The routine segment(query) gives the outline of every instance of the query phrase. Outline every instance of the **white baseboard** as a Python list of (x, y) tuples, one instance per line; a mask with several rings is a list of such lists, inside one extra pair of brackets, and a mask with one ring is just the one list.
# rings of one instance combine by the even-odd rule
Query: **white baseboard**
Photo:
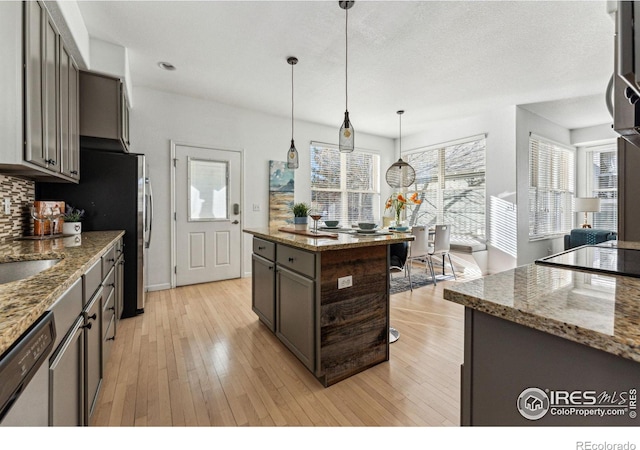
[(171, 289), (171, 287), (169, 283), (162, 283), (164, 284), (151, 285), (147, 286), (146, 289), (149, 292), (153, 291), (157, 291)]

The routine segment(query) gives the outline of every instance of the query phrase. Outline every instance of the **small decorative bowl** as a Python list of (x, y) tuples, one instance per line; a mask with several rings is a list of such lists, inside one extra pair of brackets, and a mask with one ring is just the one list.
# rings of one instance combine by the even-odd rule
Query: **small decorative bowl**
[(358, 225), (360, 229), (365, 230), (371, 230), (375, 228), (377, 224), (373, 223), (359, 222)]
[(400, 227), (395, 227), (395, 231), (398, 231), (403, 232), (408, 230), (408, 227), (404, 226), (398, 226)]
[(325, 220), (324, 222), (327, 227), (332, 227), (330, 228), (337, 227), (339, 223), (339, 221), (338, 220)]

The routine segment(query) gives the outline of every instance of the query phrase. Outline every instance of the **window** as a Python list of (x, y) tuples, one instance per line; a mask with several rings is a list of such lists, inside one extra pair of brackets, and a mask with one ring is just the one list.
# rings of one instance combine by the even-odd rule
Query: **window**
[(484, 239), (486, 235), (486, 194), (485, 171), (486, 140), (483, 135), (422, 149), (408, 153), (404, 159), (416, 170), (416, 181), (407, 191), (418, 191), (422, 204), (413, 206), (407, 204), (407, 214), (410, 224), (431, 226), (437, 224), (447, 224), (451, 226), (453, 235)]
[(575, 188), (575, 150), (531, 134), (529, 141), (529, 239), (532, 240), (545, 238), (568, 232), (572, 227), (573, 217), (572, 204)]
[(356, 151), (349, 153), (341, 153), (336, 147), (312, 142), (310, 149), (311, 155), (311, 200), (321, 208), (324, 220), (339, 220), (343, 226), (363, 221), (374, 222), (378, 221), (380, 216), (379, 155), (360, 151)]
[(617, 148), (615, 143), (610, 145), (587, 150), (587, 192), (589, 192), (589, 196), (601, 198), (600, 212), (593, 214), (592, 225), (595, 228), (617, 231)]

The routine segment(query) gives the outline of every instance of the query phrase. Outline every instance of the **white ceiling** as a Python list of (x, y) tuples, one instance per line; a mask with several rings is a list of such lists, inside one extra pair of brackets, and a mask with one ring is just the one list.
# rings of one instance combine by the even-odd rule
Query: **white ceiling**
[[(422, 130), (426, 122), (482, 113), (485, 109), (524, 104), (529, 109), (570, 129), (612, 122), (604, 102), (604, 92), (613, 68), (613, 20), (607, 13), (605, 1), (358, 1), (348, 12), (348, 105), (354, 128), (358, 131), (394, 138), (398, 136), (398, 109), (407, 110), (402, 119), (403, 136)], [(291, 118), (291, 67), (285, 60), (294, 55), (300, 60), (294, 69), (295, 119), (339, 127), (345, 108), (345, 13), (336, 0), (316, 1), (263, 1), (78, 1), (90, 36), (128, 48), (132, 84), (219, 102)], [(162, 71), (156, 63), (167, 60), (178, 68), (173, 72)]]

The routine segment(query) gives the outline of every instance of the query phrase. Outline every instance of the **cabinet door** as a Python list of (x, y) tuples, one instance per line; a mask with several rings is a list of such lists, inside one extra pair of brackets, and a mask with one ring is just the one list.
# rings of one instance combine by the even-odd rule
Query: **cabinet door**
[(275, 331), (275, 263), (254, 254), (252, 256), (252, 310), (257, 314), (260, 319), (271, 331)]
[(58, 35), (54, 26), (48, 14), (45, 19), (44, 39), (43, 72), (44, 114), (45, 142), (45, 151), (46, 155), (45, 166), (54, 171), (60, 171), (59, 144), (59, 137), (58, 88), (59, 84), (58, 77)]
[(102, 377), (102, 366), (101, 345), (102, 341), (101, 320), (101, 308), (103, 292), (101, 287), (88, 304), (83, 313), (85, 320), (85, 327), (84, 331), (85, 339), (85, 385), (86, 392), (85, 401), (85, 420), (88, 424), (97, 398)]
[(42, 5), (35, 1), (24, 2), (24, 17), (25, 33), (24, 37), (25, 91), (25, 160), (29, 161), (44, 167), (47, 159), (44, 142), (44, 101), (42, 84), (43, 80), (44, 26), (46, 15)]
[(129, 126), (129, 106), (125, 91), (125, 86), (121, 81), (120, 83), (121, 112), (121, 139), (123, 143), (126, 150), (128, 150), (130, 145)]
[(84, 317), (79, 317), (74, 324), (66, 338), (60, 345), (50, 360), (49, 371), (49, 426), (81, 426), (85, 424), (84, 409), (84, 342), (83, 328), (84, 324)]
[(277, 265), (277, 277), (276, 334), (279, 338), (305, 365), (309, 370), (314, 371), (315, 352), (314, 333), (314, 281)]
[(115, 293), (116, 296), (115, 301), (115, 305), (116, 309), (115, 311), (116, 323), (114, 332), (114, 336), (117, 332), (117, 324), (121, 317), (124, 307), (124, 266), (125, 262), (123, 256), (120, 256), (116, 262)]
[(59, 49), (59, 79), (60, 131), (60, 169), (61, 173), (72, 178), (78, 178), (79, 146), (79, 138), (77, 128), (77, 83), (78, 71), (71, 56), (60, 40)]

